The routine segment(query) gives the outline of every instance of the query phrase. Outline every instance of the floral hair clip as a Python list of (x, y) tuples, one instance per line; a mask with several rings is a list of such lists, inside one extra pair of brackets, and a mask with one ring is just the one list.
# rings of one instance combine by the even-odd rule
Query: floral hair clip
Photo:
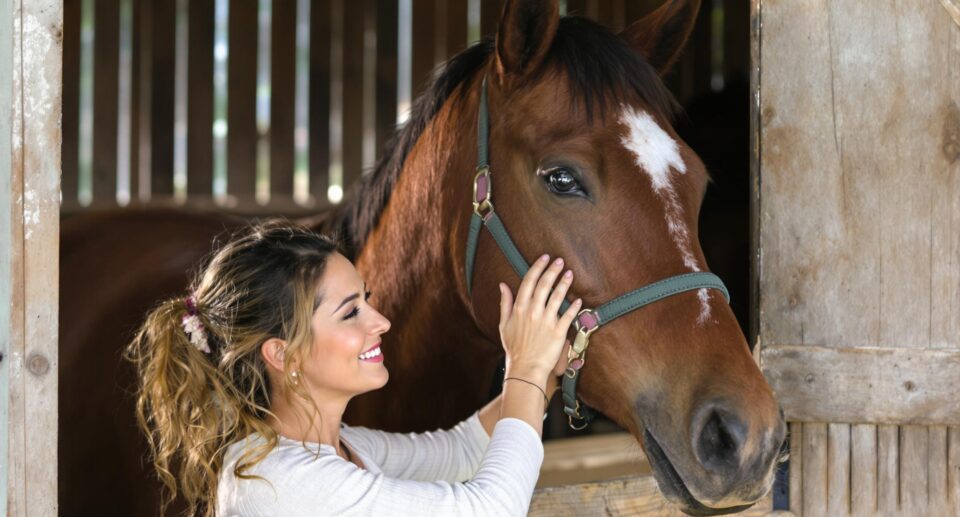
[(198, 315), (195, 295), (191, 294), (185, 301), (187, 312), (182, 318), (181, 323), (192, 345), (198, 350), (206, 354), (211, 354), (204, 327)]

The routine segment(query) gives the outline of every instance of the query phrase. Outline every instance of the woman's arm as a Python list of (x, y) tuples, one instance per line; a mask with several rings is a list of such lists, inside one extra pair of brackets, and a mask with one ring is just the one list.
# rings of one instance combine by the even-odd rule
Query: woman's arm
[[(502, 393), (479, 410), (479, 418), (482, 425), (488, 436), (492, 436), (494, 427), (501, 416), (501, 410), (503, 395)], [(557, 376), (552, 375), (547, 378), (546, 395), (552, 399), (559, 381)], [(565, 358), (565, 353), (560, 357)]]

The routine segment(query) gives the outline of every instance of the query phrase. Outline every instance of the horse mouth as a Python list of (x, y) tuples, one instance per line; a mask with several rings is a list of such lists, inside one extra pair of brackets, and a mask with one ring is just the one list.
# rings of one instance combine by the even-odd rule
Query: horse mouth
[(709, 507), (697, 500), (690, 492), (663, 450), (650, 432), (645, 429), (643, 435), (646, 448), (654, 474), (662, 493), (669, 499), (678, 498), (681, 511), (689, 515), (699, 517), (734, 513), (743, 511), (751, 507), (754, 503), (723, 508)]

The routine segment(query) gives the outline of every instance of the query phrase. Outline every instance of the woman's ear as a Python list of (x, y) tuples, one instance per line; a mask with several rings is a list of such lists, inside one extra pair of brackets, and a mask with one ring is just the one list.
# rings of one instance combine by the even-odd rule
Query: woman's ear
[(284, 368), (285, 360), (284, 353), (286, 345), (285, 341), (278, 338), (270, 338), (261, 345), (261, 355), (268, 367), (280, 373), (284, 372)]

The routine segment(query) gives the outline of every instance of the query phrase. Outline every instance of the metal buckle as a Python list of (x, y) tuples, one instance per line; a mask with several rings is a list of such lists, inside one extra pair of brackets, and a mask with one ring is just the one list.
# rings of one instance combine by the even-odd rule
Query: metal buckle
[[(484, 217), (495, 210), (491, 200), (492, 188), (492, 182), (490, 178), (490, 171), (489, 166), (484, 166), (478, 167), (473, 182), (473, 207), (474, 211), (479, 217)], [(486, 176), (487, 180), (487, 190), (484, 199), (478, 203), (477, 198), (477, 189), (478, 181), (481, 176)]]
[[(578, 431), (585, 429), (589, 424), (586, 420), (580, 413), (580, 405), (579, 400), (575, 400), (576, 406), (572, 409), (575, 415), (567, 414), (568, 418), (568, 424), (571, 429)], [(573, 422), (575, 418), (580, 421), (584, 422), (579, 428)]]
[(575, 321), (575, 326), (577, 330), (577, 334), (568, 354), (568, 359), (572, 361), (574, 357), (578, 357), (582, 358), (589, 344), (590, 335), (599, 328), (599, 324), (591, 328), (582, 327), (579, 321), (580, 315), (586, 313), (595, 314), (592, 309), (586, 308), (579, 312)]

